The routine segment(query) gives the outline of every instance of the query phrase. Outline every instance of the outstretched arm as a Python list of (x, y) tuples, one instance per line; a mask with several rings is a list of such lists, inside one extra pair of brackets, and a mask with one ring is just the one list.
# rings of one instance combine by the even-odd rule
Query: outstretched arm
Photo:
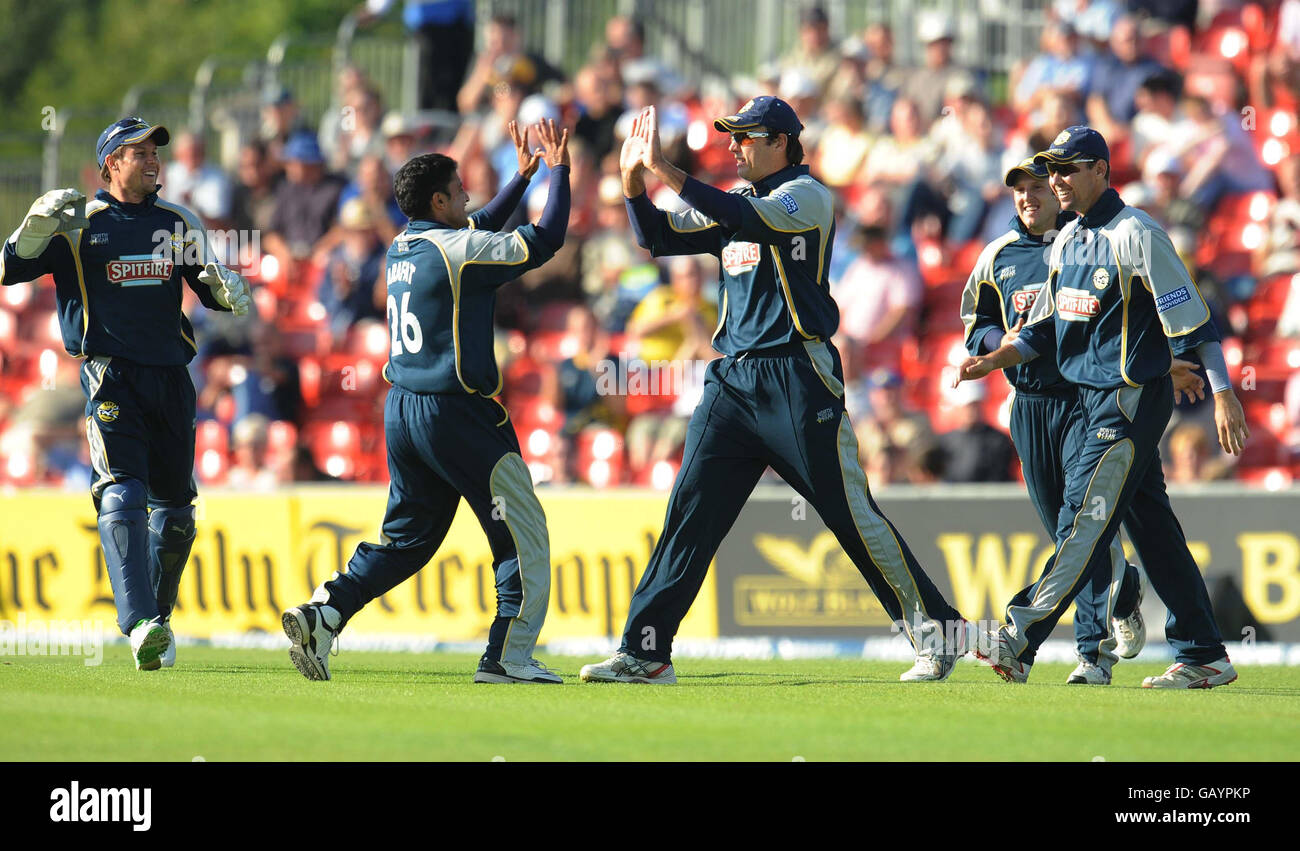
[(570, 189), (569, 182), (570, 160), (567, 144), (569, 138), (567, 128), (558, 133), (553, 119), (545, 119), (537, 125), (546, 158), (551, 170), (550, 186), (547, 202), (537, 226), (538, 236), (555, 251), (563, 246), (567, 230), (570, 208)]
[(520, 204), (532, 178), (537, 172), (544, 153), (542, 148), (530, 154), (527, 143), (527, 131), (519, 129), (515, 121), (508, 123), (508, 130), (515, 146), (519, 165), (517, 175), (491, 200), (469, 217), (473, 228), (498, 232), (511, 217)]

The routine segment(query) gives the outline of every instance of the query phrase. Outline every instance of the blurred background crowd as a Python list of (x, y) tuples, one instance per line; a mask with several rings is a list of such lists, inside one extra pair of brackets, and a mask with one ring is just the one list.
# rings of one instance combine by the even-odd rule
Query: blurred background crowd
[[(400, 12), (421, 57), (419, 109), (402, 111), (354, 64), (337, 69), (333, 109), (314, 121), (283, 83), (259, 90), (260, 131), (240, 145), (234, 168), (221, 168), (200, 134), (173, 127), (160, 194), (199, 213), (225, 260), (256, 283), (257, 315), (242, 319), (187, 304), (200, 341), (193, 369), (200, 411), (196, 474), (203, 484), (266, 489), (291, 481), (387, 481), (382, 432), (383, 366), (391, 344), (385, 309), (384, 252), (406, 222), (392, 196), (392, 175), (411, 155), (436, 150), (456, 158), (474, 209), (512, 179), (517, 163), (505, 124), (553, 118), (571, 130), (573, 206), (567, 244), (549, 263), (499, 290), (496, 339), (506, 402), (536, 482), (668, 487), (673, 479), (718, 317), (718, 264), (712, 257), (652, 258), (635, 244), (624, 208), (616, 158), (635, 111), (656, 104), (668, 157), (687, 171), (725, 189), (738, 184), (733, 160), (711, 122), (757, 94), (777, 94), (801, 116), (807, 166), (837, 197), (837, 224), (829, 281), (842, 315), (836, 342), (844, 359), (848, 402), (867, 472), (875, 483), (1016, 481), (1020, 472), (1007, 433), (1009, 389), (999, 376), (950, 391), (952, 365), (963, 356), (959, 298), (976, 255), (1014, 216), (1003, 174), (1070, 125), (1087, 123), (1104, 133), (1112, 153), (1112, 186), (1163, 224), (1213, 310), (1253, 433), (1245, 456), (1230, 459), (1216, 445), (1212, 403), (1179, 404), (1162, 452), (1169, 482), (1245, 479), (1273, 489), (1288, 486), (1300, 465), (1300, 1), (1050, 0), (1038, 43), (998, 79), (956, 60), (957, 28), (942, 12), (923, 12), (907, 32), (880, 21), (857, 31), (836, 31), (825, 6), (803, 4), (785, 50), (722, 90), (706, 87), (646, 48), (655, 20), (614, 14), (576, 72), (566, 73), (529, 48), (518, 17), (505, 10), (483, 16), (471, 2), (394, 3), (373, 0), (355, 14), (358, 25)], [(39, 282), (7, 288), (0, 298), (0, 418), (1, 482), (86, 487), (90, 476), (76, 363), (58, 348), (52, 286)], [(509, 228), (537, 218), (546, 197), (543, 170)], [(651, 183), (652, 200), (663, 209), (680, 208), (675, 194)], [(916, 42), (911, 65), (896, 59), (902, 41)], [(92, 164), (82, 189), (98, 189)]]

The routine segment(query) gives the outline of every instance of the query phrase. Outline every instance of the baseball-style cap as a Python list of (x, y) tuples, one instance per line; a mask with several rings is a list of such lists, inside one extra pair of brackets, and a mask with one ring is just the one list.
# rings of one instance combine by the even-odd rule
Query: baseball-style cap
[(321, 164), (325, 161), (322, 152), (315, 134), (307, 131), (299, 131), (291, 136), (286, 142), (281, 154), (281, 159), (288, 161), (297, 161), (307, 164)]
[(98, 166), (102, 169), (107, 156), (121, 146), (140, 142), (152, 136), (156, 145), (165, 147), (170, 141), (169, 131), (162, 125), (150, 125), (139, 117), (128, 117), (115, 122), (102, 132), (96, 145)]
[(1033, 159), (1035, 163), (1068, 163), (1083, 159), (1102, 160), (1109, 162), (1109, 149), (1102, 135), (1095, 130), (1084, 125), (1078, 125), (1067, 128), (1059, 134), (1048, 149), (1035, 155)]
[(1007, 186), (1013, 186), (1017, 179), (1019, 174), (1024, 174), (1034, 178), (1045, 180), (1049, 177), (1045, 164), (1037, 161), (1033, 156), (1022, 161), (1008, 170), (1005, 176), (1004, 181)]
[(764, 127), (776, 133), (783, 133), (796, 138), (803, 128), (794, 111), (785, 101), (773, 96), (760, 96), (750, 100), (735, 114), (714, 119), (715, 130), (728, 133)]

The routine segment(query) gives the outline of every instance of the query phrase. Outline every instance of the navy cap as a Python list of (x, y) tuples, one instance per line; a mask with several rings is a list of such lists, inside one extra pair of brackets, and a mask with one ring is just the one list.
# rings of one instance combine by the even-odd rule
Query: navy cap
[(715, 119), (714, 126), (719, 131), (728, 133), (755, 129), (763, 127), (777, 133), (783, 133), (796, 138), (803, 128), (794, 111), (785, 101), (773, 96), (760, 96), (750, 100), (735, 114)]
[(1109, 149), (1102, 135), (1092, 128), (1082, 125), (1077, 125), (1068, 128), (1059, 134), (1048, 149), (1035, 155), (1033, 159), (1036, 163), (1041, 162), (1067, 163), (1083, 159), (1105, 160), (1109, 163)]
[(1047, 180), (1048, 174), (1045, 164), (1037, 161), (1033, 156), (1022, 161), (1007, 171), (1004, 181), (1007, 186), (1013, 186), (1020, 173), (1037, 179)]
[(128, 117), (115, 122), (102, 132), (97, 143), (97, 164), (102, 170), (107, 156), (123, 145), (137, 143), (153, 136), (155, 143), (159, 146), (167, 145), (170, 140), (169, 131), (162, 125), (154, 126), (137, 117)]
[(299, 131), (290, 136), (283, 148), (281, 154), (281, 159), (287, 161), (297, 161), (307, 164), (321, 164), (325, 161), (322, 152), (315, 134), (308, 131)]
[(262, 96), (262, 104), (269, 106), (276, 106), (295, 101), (291, 90), (288, 87), (281, 84), (270, 84), (263, 89)]
[(902, 380), (898, 373), (887, 367), (879, 367), (871, 372), (867, 377), (867, 383), (870, 388), (875, 389), (893, 389), (902, 386)]

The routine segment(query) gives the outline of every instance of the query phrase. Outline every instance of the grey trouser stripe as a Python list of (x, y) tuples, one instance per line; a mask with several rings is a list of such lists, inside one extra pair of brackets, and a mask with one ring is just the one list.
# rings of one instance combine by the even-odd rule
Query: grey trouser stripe
[(815, 370), (823, 382), (835, 396), (840, 397), (844, 396), (844, 389), (842, 383), (834, 376), (833, 360), (825, 342), (819, 341), (809, 341), (804, 343), (805, 348), (809, 355)]
[(1132, 441), (1125, 439), (1114, 445), (1103, 454), (1089, 482), (1080, 510), (1076, 513), (1071, 533), (1058, 548), (1051, 572), (1043, 578), (1029, 606), (1021, 607), (1009, 606), (1007, 610), (1011, 648), (1016, 655), (1024, 651), (1027, 642), (1024, 636), (1028, 628), (1054, 611), (1068, 592), (1078, 581), (1091, 558), (1103, 529), (1110, 523), (1133, 461), (1135, 451)]
[(551, 571), (548, 534), (544, 512), (534, 492), (530, 474), (521, 456), (515, 453), (507, 453), (497, 463), (490, 474), (490, 490), (494, 500), (499, 497), (505, 523), (515, 545), (523, 593), (519, 616), (513, 618), (504, 643), (502, 661), (520, 665), (526, 664), (533, 655), (548, 609)]
[[(847, 503), (858, 534), (876, 567), (896, 593), (902, 609), (904, 630), (915, 647), (937, 646), (930, 643), (943, 634), (942, 625), (932, 619), (925, 610), (917, 585), (909, 570), (900, 545), (890, 526), (871, 507), (867, 497), (868, 482), (859, 461), (858, 444), (847, 415), (841, 415), (838, 436), (839, 461)], [(913, 635), (913, 627), (918, 627), (922, 635)]]

